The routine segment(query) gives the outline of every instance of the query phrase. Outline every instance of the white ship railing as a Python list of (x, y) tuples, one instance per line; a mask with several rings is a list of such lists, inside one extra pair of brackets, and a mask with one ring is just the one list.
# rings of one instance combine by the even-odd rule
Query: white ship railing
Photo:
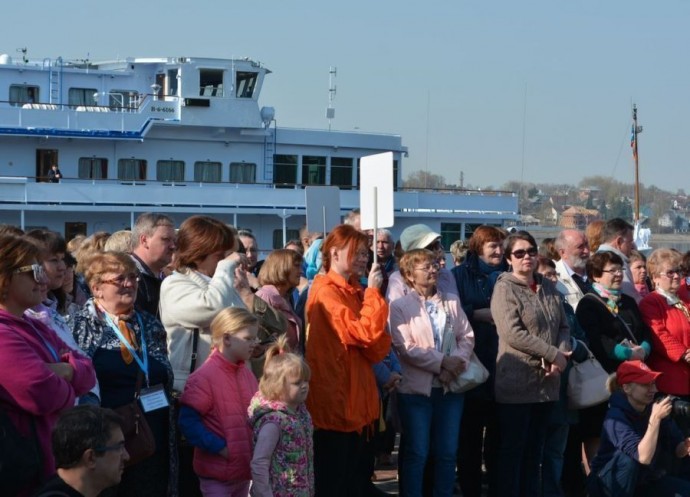
[[(200, 183), (193, 182), (175, 183), (147, 181), (89, 180), (67, 179), (58, 184), (37, 182), (33, 178), (19, 177), (0, 177), (0, 210), (22, 209), (29, 210), (44, 210), (49, 206), (53, 210), (102, 211), (112, 210), (123, 211), (130, 210), (134, 207), (155, 210), (178, 210), (203, 209), (213, 212), (305, 214), (305, 191), (299, 184), (288, 188), (283, 185), (261, 184)], [(513, 192), (426, 191), (399, 191), (395, 193), (394, 207), (398, 217), (427, 217), (461, 218), (469, 216), (485, 220), (512, 218), (517, 215), (517, 197)], [(359, 190), (340, 190), (340, 203), (343, 213), (359, 206)]]

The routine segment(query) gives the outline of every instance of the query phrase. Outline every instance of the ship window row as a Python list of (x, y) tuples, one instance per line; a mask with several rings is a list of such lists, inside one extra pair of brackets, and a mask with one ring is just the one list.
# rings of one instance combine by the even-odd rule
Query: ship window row
[[(40, 87), (32, 85), (11, 85), (9, 91), (9, 101), (11, 105), (17, 106), (29, 103), (41, 103), (40, 92)], [(97, 88), (84, 88), (74, 87), (68, 89), (68, 104), (70, 107), (91, 106), (99, 106), (101, 101)], [(114, 89), (102, 94), (104, 97), (107, 93), (108, 100), (107, 105), (111, 108), (126, 108), (136, 106), (139, 100), (139, 94), (136, 90), (118, 89)]]
[[(290, 187), (297, 185), (329, 185), (350, 188), (360, 185), (360, 159), (337, 157), (330, 157), (330, 169), (327, 165), (329, 159), (325, 156), (302, 156), (300, 170), (299, 155), (285, 155), (275, 154), (273, 166), (273, 183)], [(117, 180), (144, 181), (149, 179), (148, 160), (131, 157), (117, 160)], [(155, 180), (165, 182), (181, 182), (188, 181), (185, 161), (172, 159), (155, 161)], [(78, 178), (83, 179), (108, 179), (108, 158), (83, 157), (78, 160)], [(223, 164), (218, 161), (196, 161), (193, 165), (193, 182), (220, 183), (222, 179)], [(231, 183), (255, 183), (257, 179), (257, 164), (245, 162), (230, 162), (227, 179)], [(394, 190), (398, 188), (398, 161), (394, 159)], [(354, 170), (356, 160), (356, 172)]]
[[(274, 159), (274, 171), (273, 180), (275, 184), (293, 185), (297, 184), (312, 185), (331, 185), (350, 189), (353, 185), (353, 158), (331, 157), (330, 180), (328, 179), (327, 158), (323, 156), (302, 156), (301, 177), (298, 176), (298, 155), (283, 155), (275, 154)], [(398, 189), (398, 161), (394, 159), (393, 170), (394, 190)], [(357, 168), (355, 184), (358, 188), (360, 184), (360, 159), (356, 159)]]
[[(117, 180), (143, 181), (148, 179), (148, 161), (144, 159), (130, 158), (125, 158), (117, 160)], [(78, 160), (78, 178), (83, 179), (108, 179), (108, 158), (83, 157)], [(156, 161), (156, 180), (166, 182), (185, 182), (185, 161), (169, 159)], [(195, 161), (193, 182), (201, 182), (218, 183), (222, 181), (222, 163), (213, 161)], [(256, 163), (238, 163), (232, 162), (229, 166), (229, 181), (233, 183), (254, 183), (256, 179)]]

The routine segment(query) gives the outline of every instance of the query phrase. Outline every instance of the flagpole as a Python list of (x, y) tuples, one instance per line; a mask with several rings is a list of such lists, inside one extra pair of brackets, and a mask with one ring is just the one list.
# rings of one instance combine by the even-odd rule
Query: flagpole
[(632, 115), (633, 120), (631, 142), (633, 156), (635, 169), (634, 174), (635, 188), (634, 197), (635, 195), (634, 218), (635, 224), (639, 224), (640, 214), (640, 208), (639, 204), (640, 202), (639, 179), (639, 160), (637, 134), (641, 132), (641, 128), (638, 128), (637, 121), (637, 109), (635, 104), (633, 104)]

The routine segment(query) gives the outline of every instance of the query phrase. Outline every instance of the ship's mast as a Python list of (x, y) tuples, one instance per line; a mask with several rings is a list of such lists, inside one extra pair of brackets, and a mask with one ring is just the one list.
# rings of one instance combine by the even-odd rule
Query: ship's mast
[(640, 191), (639, 187), (640, 183), (639, 178), (639, 165), (638, 142), (638, 134), (642, 132), (642, 126), (638, 126), (637, 121), (637, 109), (635, 104), (633, 102), (632, 113), (632, 118), (633, 120), (631, 138), (631, 144), (634, 161), (634, 169), (635, 167), (634, 176), (634, 199), (635, 203), (634, 208), (634, 220), (635, 224), (638, 224), (640, 219)]

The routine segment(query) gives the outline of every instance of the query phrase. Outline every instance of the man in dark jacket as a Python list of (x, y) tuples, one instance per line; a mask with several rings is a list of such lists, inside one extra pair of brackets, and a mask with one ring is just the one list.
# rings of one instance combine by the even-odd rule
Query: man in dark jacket
[(163, 269), (171, 262), (175, 247), (175, 233), (174, 224), (171, 218), (163, 214), (145, 213), (138, 217), (132, 230), (132, 242), (133, 248), (131, 256), (140, 272), (140, 279), (137, 291), (136, 307), (157, 316), (159, 312), (160, 290), (163, 274)]

